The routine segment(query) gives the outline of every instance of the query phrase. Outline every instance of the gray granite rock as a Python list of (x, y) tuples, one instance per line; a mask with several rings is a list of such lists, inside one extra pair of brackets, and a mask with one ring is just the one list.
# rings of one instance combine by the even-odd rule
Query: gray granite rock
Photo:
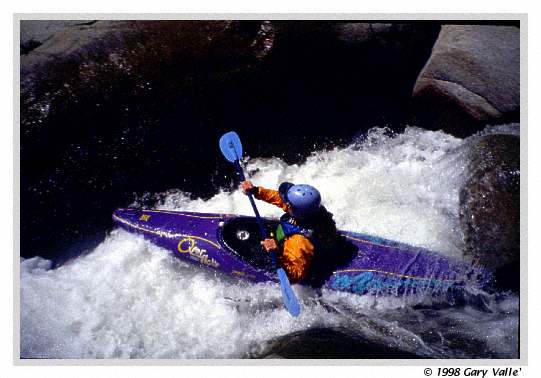
[(473, 139), (468, 158), (468, 176), (460, 192), (460, 221), (466, 244), (465, 254), (474, 261), (492, 270), (496, 275), (497, 286), (509, 289), (518, 289), (518, 273), (520, 253), (520, 140), (517, 135), (503, 134), (492, 134)]
[(433, 49), (432, 54), (419, 76), (413, 91), (413, 98), (417, 115), (421, 126), (433, 129), (442, 129), (459, 136), (470, 135), (490, 124), (519, 121), (520, 93), (520, 28), (513, 26), (491, 25), (443, 25)]

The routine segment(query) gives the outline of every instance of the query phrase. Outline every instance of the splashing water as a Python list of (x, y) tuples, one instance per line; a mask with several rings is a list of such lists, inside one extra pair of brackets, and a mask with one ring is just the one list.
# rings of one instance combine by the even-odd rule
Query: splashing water
[[(395, 346), (401, 351), (414, 353), (421, 358), (518, 358), (518, 298), (510, 294), (489, 295), (482, 293), (473, 296), (474, 300), (461, 307), (435, 306), (429, 298), (411, 298), (360, 296), (324, 290), (320, 292), (296, 285), (295, 289), (303, 303), (301, 317), (292, 319), (282, 307), (279, 286), (271, 284), (248, 284), (184, 263), (138, 236), (115, 228), (95, 250), (55, 269), (49, 261), (37, 257), (21, 262), (21, 358), (240, 358), (261, 356), (270, 340), (293, 332), (317, 328), (340, 328), (375, 343)], [(438, 251), (449, 256), (460, 257), (463, 243), (458, 221), (458, 192), (466, 165), (463, 156), (466, 142), (443, 133), (407, 128), (403, 134), (390, 135), (383, 129), (373, 129), (364, 139), (345, 148), (316, 152), (301, 165), (288, 165), (277, 158), (248, 160), (247, 169), (256, 185), (275, 188), (283, 181), (313, 184), (321, 191), (324, 205), (333, 212), (339, 228), (371, 234)], [(242, 214), (251, 215), (251, 207), (239, 189), (231, 192), (221, 191), (208, 200), (190, 200), (188, 193), (170, 190), (156, 207), (163, 209)], [(278, 217), (281, 210), (262, 203), (258, 206), (262, 215)]]

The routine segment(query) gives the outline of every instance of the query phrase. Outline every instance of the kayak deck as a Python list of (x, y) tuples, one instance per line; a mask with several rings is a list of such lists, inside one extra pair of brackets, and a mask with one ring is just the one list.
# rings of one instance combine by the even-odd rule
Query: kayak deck
[[(448, 293), (461, 290), (466, 286), (484, 287), (489, 284), (491, 277), (487, 272), (464, 261), (447, 257), (432, 251), (369, 235), (340, 230), (340, 236), (332, 249), (318, 252), (311, 265), (309, 276), (303, 283), (309, 285), (360, 294), (371, 293), (391, 293), (395, 295), (423, 292), (440, 292)], [(113, 220), (121, 227), (131, 232), (139, 233), (156, 244), (173, 252), (175, 256), (193, 263), (220, 271), (231, 276), (256, 282), (277, 281), (274, 266), (268, 253), (262, 252), (260, 231), (254, 217), (225, 214), (182, 212), (162, 210), (118, 209), (113, 213)], [(263, 218), (264, 226), (269, 234), (276, 230), (279, 221)]]

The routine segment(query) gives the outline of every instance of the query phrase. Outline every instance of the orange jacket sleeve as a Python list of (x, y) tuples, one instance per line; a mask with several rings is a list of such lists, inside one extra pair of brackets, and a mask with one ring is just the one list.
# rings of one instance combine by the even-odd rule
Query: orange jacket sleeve
[(256, 199), (261, 200), (279, 207), (283, 210), (287, 212), (287, 206), (285, 202), (280, 198), (278, 191), (269, 189), (266, 189), (262, 187), (256, 187), (253, 193)]
[(283, 267), (292, 283), (296, 283), (305, 278), (308, 273), (308, 269), (312, 260), (314, 252), (314, 247), (310, 240), (299, 234), (295, 234), (285, 240), (283, 250), (279, 258), (280, 265)]

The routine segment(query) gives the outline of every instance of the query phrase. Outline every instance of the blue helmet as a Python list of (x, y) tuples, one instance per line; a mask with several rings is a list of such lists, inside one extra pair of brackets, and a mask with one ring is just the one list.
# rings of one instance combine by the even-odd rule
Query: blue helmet
[(279, 190), (280, 197), (288, 204), (290, 205), (292, 215), (297, 218), (305, 218), (316, 212), (321, 207), (321, 196), (318, 190), (312, 186), (303, 184), (297, 185), (287, 182), (285, 182), (280, 185)]

